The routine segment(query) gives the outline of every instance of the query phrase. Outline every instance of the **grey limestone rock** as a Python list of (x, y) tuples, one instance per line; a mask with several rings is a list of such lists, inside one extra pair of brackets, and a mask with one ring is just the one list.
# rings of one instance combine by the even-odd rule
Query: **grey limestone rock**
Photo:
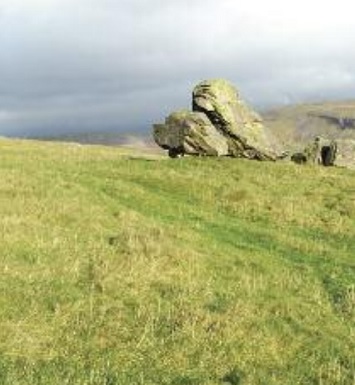
[(157, 144), (168, 151), (171, 156), (176, 156), (180, 154), (239, 157), (262, 160), (275, 160), (279, 157), (273, 149), (271, 137), (263, 125), (260, 116), (248, 106), (240, 97), (238, 92), (232, 84), (222, 79), (217, 79), (202, 82), (194, 88), (192, 98), (193, 112), (187, 111), (180, 111), (173, 113), (166, 119), (165, 124), (154, 124), (154, 138)]

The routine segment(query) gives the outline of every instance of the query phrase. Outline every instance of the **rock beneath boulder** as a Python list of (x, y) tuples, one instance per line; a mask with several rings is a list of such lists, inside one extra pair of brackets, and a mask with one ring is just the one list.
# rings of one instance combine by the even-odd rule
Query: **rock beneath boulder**
[(173, 113), (167, 117), (164, 124), (155, 124), (153, 136), (157, 144), (164, 149), (169, 150), (169, 157), (177, 157), (186, 154), (192, 155), (221, 156), (228, 155), (228, 142), (226, 138), (215, 129), (211, 122), (205, 114), (198, 112), (193, 112), (186, 110), (182, 110)]
[(236, 157), (240, 157), (263, 160), (276, 160), (278, 156), (274, 151), (273, 148), (271, 135), (266, 130), (262, 123), (261, 117), (246, 104), (240, 97), (238, 92), (234, 86), (226, 80), (220, 79), (215, 79), (202, 82), (195, 87), (193, 91), (193, 110), (205, 113), (219, 132), (228, 139), (229, 151), (229, 155)]
[(291, 156), (291, 160), (299, 164), (311, 164), (327, 166), (334, 166), (336, 161), (338, 149), (338, 145), (336, 141), (324, 138), (317, 136), (314, 141), (305, 148), (303, 152), (296, 153)]

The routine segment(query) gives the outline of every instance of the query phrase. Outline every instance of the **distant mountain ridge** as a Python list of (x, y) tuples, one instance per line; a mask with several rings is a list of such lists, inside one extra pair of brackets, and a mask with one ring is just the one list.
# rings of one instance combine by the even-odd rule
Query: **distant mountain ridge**
[(352, 128), (353, 130), (355, 127), (355, 117), (351, 117), (340, 113), (318, 112), (320, 113), (314, 112), (316, 113), (310, 113), (310, 115), (316, 117), (327, 120), (329, 123), (337, 125), (342, 129)]

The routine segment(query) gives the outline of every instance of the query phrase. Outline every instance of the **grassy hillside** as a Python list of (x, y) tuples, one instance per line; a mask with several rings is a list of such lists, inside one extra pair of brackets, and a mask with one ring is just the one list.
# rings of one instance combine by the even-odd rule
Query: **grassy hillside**
[(286, 163), (262, 163), (231, 159), (190, 158), (171, 160), (150, 156), (143, 158), (126, 150), (52, 143), (0, 140), (0, 385), (86, 385), (145, 384), (187, 385), (208, 384), (355, 385), (355, 173), (346, 169), (301, 167)]

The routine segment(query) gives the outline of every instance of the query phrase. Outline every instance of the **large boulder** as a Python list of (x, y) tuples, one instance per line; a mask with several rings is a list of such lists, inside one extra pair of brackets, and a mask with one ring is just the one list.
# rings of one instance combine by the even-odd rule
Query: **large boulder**
[(265, 127), (263, 126), (261, 117), (246, 104), (241, 98), (235, 87), (227, 81), (222, 79), (215, 79), (202, 82), (195, 87), (193, 91), (193, 110), (205, 113), (209, 118), (220, 133), (228, 139), (229, 147), (229, 152), (231, 156), (242, 157), (263, 160), (276, 160), (277, 156), (273, 149), (271, 134), (267, 132)]
[(242, 157), (250, 159), (267, 160), (274, 160), (278, 158), (272, 147), (270, 136), (262, 124), (260, 116), (245, 104), (240, 97), (236, 89), (227, 80), (212, 80), (202, 82), (193, 89), (193, 111), (179, 111), (171, 114), (166, 120), (164, 124), (154, 124), (154, 138), (157, 144), (163, 148), (169, 150), (169, 155), (173, 157), (184, 154), (197, 155)]
[(227, 139), (217, 131), (205, 114), (197, 112), (193, 112), (185, 110), (181, 110), (173, 113), (167, 117), (164, 124), (155, 124), (153, 133), (156, 143), (163, 148), (169, 150), (169, 156), (174, 157), (185, 154), (194, 155), (219, 156), (228, 155), (228, 146)]

